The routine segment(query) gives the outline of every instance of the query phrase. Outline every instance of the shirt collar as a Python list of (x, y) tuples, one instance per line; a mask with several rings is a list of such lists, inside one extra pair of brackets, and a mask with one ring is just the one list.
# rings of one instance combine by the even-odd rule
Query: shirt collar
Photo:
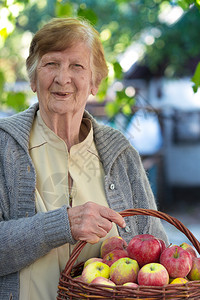
[[(34, 120), (30, 136), (29, 150), (34, 148), (39, 147), (47, 143), (51, 144), (50, 145), (58, 150), (62, 151), (66, 151), (67, 147), (64, 141), (51, 130), (45, 123), (42, 118), (39, 110), (38, 110)], [(78, 148), (86, 149), (90, 147), (93, 141), (93, 133), (92, 122), (87, 118), (83, 118), (81, 126), (81, 130), (86, 136), (86, 138), (81, 142), (71, 147), (70, 152), (73, 151), (71, 152), (77, 151)]]

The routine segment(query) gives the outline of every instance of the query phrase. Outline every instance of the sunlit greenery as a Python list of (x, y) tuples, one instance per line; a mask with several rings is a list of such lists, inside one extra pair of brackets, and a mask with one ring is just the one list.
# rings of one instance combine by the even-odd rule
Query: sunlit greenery
[[(194, 84), (194, 93), (200, 86), (200, 69), (199, 64), (194, 74), (190, 74), (191, 69), (187, 67), (187, 61), (192, 58), (197, 67), (198, 62), (200, 43), (198, 35), (198, 29), (200, 26), (200, 0), (174, 0), (170, 1), (152, 0), (77, 0), (70, 1), (65, 0), (45, 0), (41, 1), (33, 0), (5, 0), (0, 2), (0, 47), (1, 51), (0, 64), (0, 108), (11, 107), (18, 111), (27, 107), (29, 103), (28, 101), (32, 95), (27, 86), (27, 91), (13, 89), (14, 82), (24, 81), (28, 82), (25, 67), (25, 60), (28, 54), (28, 47), (33, 34), (45, 23), (53, 17), (80, 16), (89, 19), (99, 32), (105, 49), (106, 58), (109, 66), (109, 77), (103, 81), (98, 94), (99, 100), (104, 100), (107, 89), (114, 81), (123, 79), (123, 75), (126, 67), (125, 64), (119, 64), (120, 59), (130, 45), (140, 45), (137, 51), (138, 58), (153, 71), (161, 70), (165, 76), (178, 76), (189, 75)], [(134, 103), (134, 97), (129, 95), (123, 90), (116, 94), (115, 103), (109, 104), (107, 111), (109, 115), (113, 115), (123, 107), (123, 112), (128, 115), (131, 111), (130, 108)], [(179, 7), (176, 13), (176, 17), (181, 12), (183, 17), (177, 22), (172, 23), (172, 19), (169, 19), (171, 8)], [(134, 61), (134, 56), (128, 62), (129, 67)]]

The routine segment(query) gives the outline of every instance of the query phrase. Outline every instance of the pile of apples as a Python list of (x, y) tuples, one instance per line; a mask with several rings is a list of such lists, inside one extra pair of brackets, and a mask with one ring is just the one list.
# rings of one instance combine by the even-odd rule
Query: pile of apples
[(87, 260), (84, 265), (81, 275), (79, 276), (79, 280), (89, 284), (102, 284), (111, 288), (111, 286), (121, 285), (133, 287), (138, 287), (139, 285), (150, 286), (162, 286), (168, 284), (182, 284), (191, 280), (200, 280), (200, 257), (197, 257), (197, 253), (193, 246), (183, 242), (180, 246), (176, 245), (171, 245), (167, 247), (163, 241), (150, 234), (142, 234), (133, 237), (127, 245), (126, 241), (122, 238), (118, 236), (110, 237), (103, 241), (100, 251), (100, 257), (94, 257)]

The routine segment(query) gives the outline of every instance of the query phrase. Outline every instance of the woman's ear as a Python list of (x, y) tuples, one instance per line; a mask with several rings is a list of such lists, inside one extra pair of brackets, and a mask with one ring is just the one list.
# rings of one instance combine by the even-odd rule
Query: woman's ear
[(31, 82), (31, 83), (30, 85), (32, 90), (35, 94), (36, 90), (36, 86), (35, 82)]
[(98, 91), (98, 87), (93, 86), (91, 90), (91, 94), (94, 96), (96, 95)]

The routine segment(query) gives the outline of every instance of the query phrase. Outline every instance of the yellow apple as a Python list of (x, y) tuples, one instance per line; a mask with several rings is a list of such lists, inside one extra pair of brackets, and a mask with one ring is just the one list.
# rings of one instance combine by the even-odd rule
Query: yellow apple
[(136, 260), (134, 260), (128, 257), (124, 257), (126, 258), (121, 258), (115, 262), (114, 262), (110, 268), (110, 278), (114, 283), (118, 285), (122, 285), (127, 282), (136, 282), (137, 276), (139, 270), (139, 266)]
[(174, 279), (169, 283), (172, 284), (183, 284), (189, 281), (185, 278), (184, 278), (179, 277)]
[(123, 286), (134, 287), (138, 287), (138, 284), (133, 282), (127, 282), (123, 284)]
[(87, 283), (91, 283), (94, 278), (101, 276), (107, 278), (109, 278), (110, 272), (110, 267), (102, 262), (96, 261), (95, 262), (89, 263), (83, 270), (81, 277), (82, 280)]
[(93, 258), (90, 258), (87, 260), (86, 261), (84, 264), (84, 267), (82, 268), (84, 268), (89, 264), (96, 261), (102, 262), (104, 260), (101, 258), (95, 257), (91, 257)]

